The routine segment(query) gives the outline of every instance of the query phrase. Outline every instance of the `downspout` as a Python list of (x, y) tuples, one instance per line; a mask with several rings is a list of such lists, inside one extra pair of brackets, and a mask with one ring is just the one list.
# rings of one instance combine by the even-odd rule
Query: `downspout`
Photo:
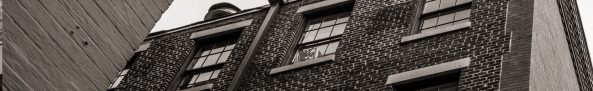
[(228, 87), (228, 91), (238, 91), (243, 79), (247, 76), (249, 75), (245, 74), (248, 72), (252, 62), (252, 60), (255, 56), (255, 55), (259, 48), (261, 43), (265, 37), (266, 34), (272, 24), (272, 20), (278, 13), (280, 6), (283, 2), (282, 0), (269, 0), (271, 6), (264, 20), (262, 25), (260, 27), (252, 43), (251, 43), (246, 55), (244, 57), (234, 77), (229, 88)]

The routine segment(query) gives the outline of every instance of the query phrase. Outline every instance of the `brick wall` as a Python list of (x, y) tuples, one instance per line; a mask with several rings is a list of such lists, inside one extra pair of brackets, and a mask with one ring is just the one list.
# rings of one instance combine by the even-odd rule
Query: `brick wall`
[(561, 16), (564, 27), (564, 31), (566, 32), (568, 43), (575, 68), (576, 69), (577, 79), (579, 81), (580, 89), (584, 91), (593, 91), (593, 67), (591, 64), (591, 60), (587, 48), (587, 44), (585, 38), (584, 32), (579, 13), (576, 0), (557, 0), (559, 5), (560, 11)]
[[(385, 84), (388, 75), (395, 74), (433, 65), (469, 57), (472, 61), (469, 67), (462, 69), (460, 88), (464, 90), (495, 90), (499, 88), (503, 56), (510, 50), (509, 44), (511, 39), (511, 32), (505, 30), (507, 4), (509, 0), (473, 0), (471, 17), (472, 27), (468, 29), (460, 30), (422, 39), (404, 43), (399, 43), (402, 37), (410, 35), (415, 6), (414, 0), (356, 0), (351, 17), (336, 54), (336, 60), (308, 67), (274, 75), (268, 75), (271, 69), (283, 66), (282, 61), (285, 60), (291, 44), (300, 26), (303, 22), (303, 15), (295, 13), (298, 7), (312, 1), (307, 0), (308, 2), (300, 1), (283, 5), (278, 16), (273, 19), (271, 29), (266, 35), (259, 50), (256, 54), (251, 67), (240, 88), (244, 90), (312, 90), (316, 89), (337, 90), (389, 90), (393, 87)], [(231, 56), (230, 63), (225, 64), (221, 74), (215, 81), (214, 90), (222, 90), (228, 87), (233, 76), (239, 65), (239, 61), (246, 53), (248, 46), (255, 34), (266, 12), (264, 11), (245, 16), (195, 28), (151, 40), (152, 44), (148, 51), (142, 52), (140, 63), (133, 64), (130, 75), (124, 81), (123, 89), (148, 89), (163, 90), (172, 79), (174, 75), (165, 73), (178, 71), (183, 60), (190, 52), (191, 47), (196, 45), (189, 38), (190, 33), (254, 17), (254, 23), (243, 31), (237, 47)]]

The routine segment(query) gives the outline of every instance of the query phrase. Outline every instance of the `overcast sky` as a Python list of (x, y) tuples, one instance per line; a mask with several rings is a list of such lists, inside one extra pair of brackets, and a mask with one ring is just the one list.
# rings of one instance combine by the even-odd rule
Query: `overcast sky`
[[(164, 13), (159, 21), (151, 31), (152, 32), (174, 28), (189, 24), (195, 22), (202, 21), (204, 16), (207, 12), (207, 9), (212, 5), (221, 2), (228, 2), (233, 4), (237, 6), (242, 9), (247, 9), (265, 5), (268, 4), (267, 0), (174, 0), (174, 1), (167, 11)], [(579, 7), (580, 12), (584, 27), (590, 52), (593, 52), (593, 37), (593, 17), (585, 17), (588, 16), (593, 16), (593, 5), (593, 0), (577, 0)]]

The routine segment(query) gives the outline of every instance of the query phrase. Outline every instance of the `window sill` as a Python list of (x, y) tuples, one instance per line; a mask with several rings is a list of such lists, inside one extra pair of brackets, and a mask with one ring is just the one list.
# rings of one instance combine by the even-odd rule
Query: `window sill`
[(418, 34), (410, 35), (411, 36), (406, 36), (402, 38), (400, 43), (403, 43), (416, 40), (433, 36), (445, 33), (454, 31), (463, 29), (468, 28), (471, 26), (471, 22), (467, 22), (467, 23), (460, 24), (448, 27), (444, 29), (433, 30), (429, 31), (424, 31)]
[(438, 76), (438, 74), (443, 73), (447, 73), (448, 71), (452, 71), (466, 67), (470, 66), (471, 59), (469, 58), (465, 58), (457, 60), (443, 63), (435, 65), (417, 69), (409, 71), (399, 73), (391, 75), (389, 75), (385, 84), (390, 85), (394, 85), (403, 84), (411, 82), (425, 78), (429, 78), (433, 76)]
[(213, 84), (204, 84), (206, 85), (196, 86), (198, 87), (193, 87), (181, 90), (182, 91), (199, 91), (211, 89), (213, 88)]
[(295, 63), (293, 64), (280, 67), (272, 69), (269, 74), (275, 74), (284, 72), (301, 68), (313, 65), (322, 63), (331, 61), (335, 59), (335, 55), (328, 55), (328, 56), (317, 58)]

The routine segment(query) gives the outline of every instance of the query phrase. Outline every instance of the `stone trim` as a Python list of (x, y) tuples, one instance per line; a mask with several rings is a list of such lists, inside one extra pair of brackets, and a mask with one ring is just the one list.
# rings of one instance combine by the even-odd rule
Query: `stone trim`
[(204, 85), (203, 85), (195, 87), (191, 87), (187, 89), (181, 90), (182, 91), (199, 91), (211, 89), (213, 88), (213, 84), (206, 84)]
[(424, 31), (420, 33), (408, 36), (406, 36), (402, 38), (400, 43), (402, 43), (416, 40), (420, 39), (437, 35), (441, 34), (458, 30), (471, 27), (471, 22), (467, 22), (467, 23), (460, 24), (452, 26), (450, 26), (444, 29), (441, 29), (429, 31)]
[(305, 13), (312, 12), (325, 9), (342, 5), (346, 4), (351, 2), (353, 0), (325, 0), (323, 1), (322, 1), (310, 4), (304, 5), (299, 7), (296, 13)]
[(335, 59), (335, 55), (331, 55), (327, 56), (319, 58), (308, 60), (301, 62), (296, 63), (289, 65), (284, 66), (272, 69), (269, 74), (275, 74), (284, 72), (296, 69), (301, 68), (308, 66), (309, 66), (322, 63), (331, 61)]
[(401, 73), (395, 74), (388, 76), (387, 80), (385, 84), (402, 84), (411, 80), (436, 74), (454, 70), (459, 69), (466, 67), (467, 67), (470, 65), (471, 59), (469, 58), (465, 58), (461, 59), (449, 62), (439, 64), (422, 68)]
[(150, 47), (151, 43), (148, 43), (140, 45), (136, 51), (134, 52), (138, 52), (145, 51)]
[(215, 35), (218, 34), (227, 33), (233, 31), (235, 29), (251, 25), (253, 19), (248, 19), (250, 20), (246, 20), (229, 24), (222, 26), (217, 27), (205, 30), (192, 33), (192, 36), (191, 34), (190, 39), (194, 39), (203, 38), (209, 36)]

